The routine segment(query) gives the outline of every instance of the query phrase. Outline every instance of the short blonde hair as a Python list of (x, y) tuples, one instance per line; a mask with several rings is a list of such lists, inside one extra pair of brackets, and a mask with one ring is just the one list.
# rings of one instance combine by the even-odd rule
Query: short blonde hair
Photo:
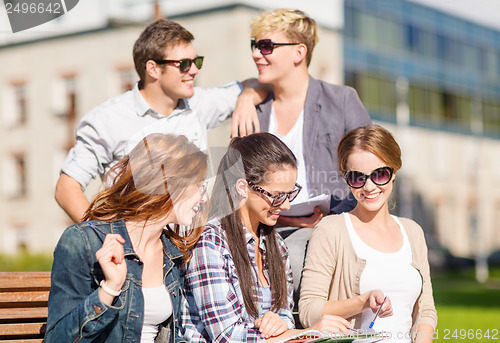
[(312, 56), (313, 49), (318, 41), (317, 25), (314, 19), (310, 18), (303, 12), (297, 9), (289, 9), (281, 8), (262, 12), (250, 23), (251, 35), (252, 37), (256, 37), (275, 32), (283, 32), (290, 40), (292, 42), (305, 44), (307, 48), (306, 60), (307, 66), (309, 66)]

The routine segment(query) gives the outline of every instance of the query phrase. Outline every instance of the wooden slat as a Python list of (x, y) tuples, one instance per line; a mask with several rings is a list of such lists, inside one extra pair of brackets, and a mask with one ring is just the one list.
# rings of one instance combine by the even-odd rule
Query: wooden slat
[(13, 336), (17, 335), (21, 336), (26, 335), (32, 335), (38, 337), (44, 336), (46, 325), (45, 323), (23, 323), (21, 324), (0, 324), (0, 341), (2, 336)]
[(26, 288), (31, 289), (38, 288), (43, 289), (43, 288), (47, 289), (50, 288), (50, 272), (8, 272), (0, 272), (0, 292), (5, 290), (18, 289), (24, 289)]
[(0, 342), (3, 343), (36, 343), (41, 343), (46, 329), (46, 322), (48, 314), (48, 299), (50, 287), (50, 272), (0, 272)]
[(23, 319), (28, 320), (26, 319), (35, 320), (42, 320), (46, 321), (48, 314), (48, 307), (40, 307), (38, 308), (31, 308), (17, 309), (19, 308), (14, 309), (10, 308), (0, 309), (0, 321), (4, 321), (9, 320), (14, 321), (14, 320), (18, 321)]
[(4, 343), (42, 343), (43, 341), (43, 339), (39, 338), (41, 339), (36, 338), (36, 339), (19, 339), (11, 340), (13, 339), (6, 340), (0, 339), (1, 342)]
[[(7, 307), (6, 305), (10, 304), (12, 305), (8, 307), (15, 307), (15, 303), (26, 303), (41, 302), (43, 303), (48, 301), (49, 291), (31, 291), (33, 292), (25, 291), (22, 292), (0, 292), (0, 308)], [(21, 307), (27, 307), (26, 305)]]

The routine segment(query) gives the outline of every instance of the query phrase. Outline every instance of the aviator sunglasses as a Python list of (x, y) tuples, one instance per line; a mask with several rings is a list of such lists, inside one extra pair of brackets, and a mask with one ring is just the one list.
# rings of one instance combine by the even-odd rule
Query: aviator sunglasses
[(386, 166), (378, 168), (373, 171), (368, 175), (363, 173), (359, 171), (350, 171), (345, 174), (345, 179), (348, 185), (353, 188), (357, 189), (363, 187), (366, 183), (367, 179), (370, 178), (374, 184), (379, 185), (377, 186), (382, 186), (386, 184), (391, 180), (393, 173), (393, 169)]
[(269, 192), (265, 190), (261, 187), (255, 184), (251, 181), (247, 181), (250, 187), (254, 190), (271, 198), (272, 200), (271, 207), (277, 207), (281, 205), (285, 202), (288, 197), (289, 201), (290, 202), (291, 202), (295, 199), (302, 188), (302, 186), (301, 186), (296, 183), (295, 186), (296, 188), (290, 192), (285, 193), (281, 193), (277, 195), (274, 195)]
[(176, 66), (178, 66), (181, 72), (185, 73), (189, 71), (193, 63), (195, 64), (198, 69), (201, 69), (203, 64), (204, 56), (198, 56), (197, 58), (191, 59), (171, 60), (153, 60), (158, 64), (163, 64), (172, 63), (179, 64)]
[(274, 48), (278, 46), (297, 45), (302, 44), (300, 43), (275, 43), (270, 39), (264, 39), (257, 41), (254, 40), (256, 39), (251, 39), (251, 48), (253, 52), (257, 47), (262, 55), (267, 55), (272, 54)]

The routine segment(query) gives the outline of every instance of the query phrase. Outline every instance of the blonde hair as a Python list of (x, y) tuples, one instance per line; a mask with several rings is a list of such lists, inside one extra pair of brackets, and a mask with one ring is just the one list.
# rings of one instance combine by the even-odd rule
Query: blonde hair
[(262, 12), (250, 23), (251, 35), (252, 37), (256, 37), (275, 32), (283, 32), (291, 42), (306, 44), (307, 50), (306, 61), (308, 67), (312, 58), (312, 53), (315, 46), (319, 39), (317, 31), (317, 23), (303, 12), (297, 9), (289, 9), (282, 8)]
[(388, 167), (392, 168), (394, 172), (398, 171), (402, 166), (401, 153), (400, 147), (390, 132), (384, 128), (378, 125), (369, 125), (371, 126), (359, 127), (346, 133), (339, 143), (337, 151), (338, 157), (339, 170), (344, 175), (347, 171), (347, 165), (348, 157), (356, 150), (367, 151), (375, 155), (383, 161)]

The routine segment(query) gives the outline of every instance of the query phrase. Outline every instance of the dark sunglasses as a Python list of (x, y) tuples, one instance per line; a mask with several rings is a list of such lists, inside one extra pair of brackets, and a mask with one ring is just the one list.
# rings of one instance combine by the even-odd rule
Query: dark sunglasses
[(273, 207), (277, 207), (283, 204), (286, 201), (287, 197), (291, 203), (294, 199), (295, 199), (302, 188), (303, 187), (295, 183), (295, 189), (290, 192), (285, 193), (281, 193), (277, 195), (274, 195), (260, 187), (261, 186), (256, 185), (251, 181), (247, 181), (250, 187), (254, 190), (271, 198), (272, 200), (271, 206)]
[(262, 55), (267, 55), (272, 54), (274, 48), (278, 46), (297, 45), (302, 44), (300, 43), (275, 43), (270, 39), (264, 39), (257, 41), (254, 40), (256, 39), (251, 39), (251, 48), (253, 52), (257, 47)]
[(193, 63), (195, 64), (198, 69), (201, 69), (203, 64), (204, 56), (199, 56), (193, 59), (170, 60), (153, 60), (158, 64), (162, 64), (173, 63), (178, 64), (180, 71), (184, 73), (189, 71)]
[(370, 178), (374, 184), (379, 185), (377, 186), (382, 186), (386, 184), (391, 180), (393, 173), (393, 169), (386, 166), (378, 168), (373, 171), (368, 175), (363, 173), (359, 171), (350, 171), (345, 174), (345, 179), (348, 185), (353, 188), (359, 188), (363, 187), (366, 183), (367, 179)]

